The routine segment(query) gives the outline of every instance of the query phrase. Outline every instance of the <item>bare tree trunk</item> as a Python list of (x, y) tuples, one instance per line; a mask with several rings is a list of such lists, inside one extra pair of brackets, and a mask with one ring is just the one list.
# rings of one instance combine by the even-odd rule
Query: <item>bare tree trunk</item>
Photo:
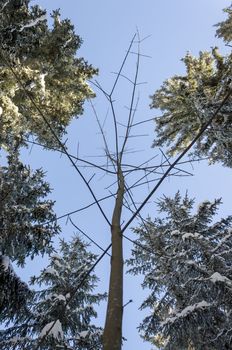
[(103, 350), (121, 350), (122, 338), (122, 327), (123, 305), (123, 246), (122, 237), (121, 226), (120, 222), (123, 202), (124, 190), (124, 180), (123, 175), (119, 167), (118, 176), (118, 190), (113, 214), (112, 219), (111, 229), (112, 243), (112, 250), (111, 267), (109, 288), (108, 301), (105, 325), (104, 329), (103, 338)]

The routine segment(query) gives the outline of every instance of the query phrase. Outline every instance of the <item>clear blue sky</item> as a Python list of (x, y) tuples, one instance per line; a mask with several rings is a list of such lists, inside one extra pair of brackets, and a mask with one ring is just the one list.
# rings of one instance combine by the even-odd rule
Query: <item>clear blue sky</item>
[[(139, 86), (140, 97), (136, 121), (143, 120), (159, 115), (159, 111), (149, 110), (149, 97), (161, 84), (163, 80), (175, 74), (180, 74), (184, 72), (184, 66), (180, 60), (188, 50), (196, 56), (200, 50), (206, 50), (216, 45), (223, 49), (223, 43), (215, 38), (215, 29), (212, 25), (224, 19), (222, 9), (231, 3), (227, 0), (152, 0), (146, 1), (119, 0), (115, 1), (103, 0), (96, 1), (84, 0), (72, 0), (60, 1), (37, 0), (32, 2), (48, 9), (48, 14), (53, 9), (60, 8), (62, 18), (70, 18), (78, 33), (84, 41), (78, 55), (82, 56), (94, 66), (99, 68), (99, 75), (98, 79), (106, 90), (110, 88), (115, 77), (112, 73), (117, 71), (120, 66), (131, 38), (138, 28), (141, 38), (151, 36), (142, 43), (141, 53), (152, 58), (142, 58), (139, 76), (140, 81), (147, 83)], [(58, 215), (68, 212), (91, 202), (91, 198), (75, 172), (66, 159), (52, 152), (42, 151), (34, 146), (30, 154), (26, 151), (23, 158), (35, 168), (42, 166), (47, 172), (47, 178), (54, 190), (52, 197), (56, 199), (56, 209)], [(231, 171), (219, 165), (208, 167), (206, 163), (184, 168), (194, 173), (194, 177), (178, 178), (171, 178), (164, 183), (153, 200), (162, 195), (173, 195), (179, 188), (183, 194), (187, 189), (190, 196), (196, 197), (197, 201), (222, 197), (224, 203), (220, 214), (225, 215), (230, 214), (231, 195), (229, 183)], [(150, 350), (152, 346), (139, 338), (136, 328), (144, 315), (137, 310), (142, 301), (144, 294), (140, 286), (140, 279), (125, 275), (125, 303), (132, 298), (134, 302), (125, 308), (123, 333), (127, 341), (124, 345), (123, 350)], [(86, 103), (86, 112), (79, 120), (75, 120), (69, 128), (68, 141), (71, 153), (75, 153), (78, 143), (81, 156), (102, 154), (102, 146), (91, 107)], [(73, 216), (74, 221), (105, 248), (109, 242), (110, 236), (108, 228), (95, 208), (93, 208), (84, 214)], [(154, 136), (153, 131), (154, 127), (152, 122), (143, 125), (139, 132), (150, 134), (147, 138), (140, 139), (133, 145), (134, 149), (144, 149), (138, 156), (143, 161), (159, 152), (150, 147)], [(117, 112), (121, 115), (127, 111), (124, 107), (128, 103), (129, 89), (126, 81), (122, 81), (116, 93)], [(100, 278), (98, 290), (105, 291), (108, 285), (109, 260), (106, 256), (96, 270)], [(99, 197), (108, 192), (103, 189), (110, 181), (97, 175), (94, 185), (94, 189)], [(108, 106), (105, 100), (99, 95), (94, 102), (100, 118), (104, 119)], [(25, 278), (32, 272), (37, 272), (44, 262), (31, 262), (25, 274)], [(131, 54), (125, 72), (130, 77), (135, 66), (135, 56)], [(68, 238), (75, 232), (71, 226), (63, 224), (63, 236)], [(143, 212), (144, 217), (149, 213), (153, 218), (155, 215), (155, 205), (151, 203)], [(98, 322), (103, 326), (104, 320), (105, 305), (101, 306)], [(125, 254), (126, 258), (130, 256), (131, 243), (125, 242)], [(112, 203), (107, 203), (105, 207), (106, 212), (110, 215)], [(144, 194), (144, 190), (137, 193), (141, 201)], [(126, 234), (133, 239), (133, 233), (129, 230)], [(131, 155), (131, 161), (135, 160), (135, 155)], [(94, 248), (95, 253), (100, 253)], [(90, 170), (87, 176), (91, 176)]]

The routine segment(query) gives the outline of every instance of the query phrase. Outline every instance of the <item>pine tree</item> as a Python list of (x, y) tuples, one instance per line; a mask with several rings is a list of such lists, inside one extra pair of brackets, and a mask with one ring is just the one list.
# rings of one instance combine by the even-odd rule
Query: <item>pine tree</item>
[[(188, 53), (183, 59), (186, 69), (186, 75), (180, 76), (175, 76), (165, 81), (159, 90), (158, 89), (152, 97), (151, 108), (159, 108), (163, 113), (161, 116), (155, 119), (156, 127), (156, 138), (153, 145), (156, 146), (167, 145), (169, 154), (172, 155), (185, 149), (199, 132), (204, 124), (211, 118), (225, 97), (232, 88), (231, 82), (232, 70), (232, 55), (223, 56), (219, 52), (217, 46), (210, 52), (200, 52), (199, 57), (195, 57)], [(192, 155), (199, 157), (209, 157), (209, 162), (221, 162), (227, 166), (232, 167), (232, 126), (230, 117), (232, 108), (232, 97), (231, 94), (227, 101), (211, 124), (196, 144)], [(223, 37), (225, 41), (230, 41), (229, 28), (232, 20), (231, 9), (226, 9), (230, 17), (224, 22), (219, 24), (217, 35)]]
[(59, 254), (53, 252), (50, 257), (50, 262), (47, 268), (42, 271), (39, 277), (32, 277), (32, 284), (41, 287), (39, 291), (34, 291), (32, 296), (28, 298), (29, 312), (11, 327), (1, 332), (1, 337), (0, 344), (2, 350), (19, 349), (33, 349), (40, 344), (39, 349), (49, 350), (60, 349), (72, 350), (77, 349), (82, 350), (101, 349), (101, 338), (102, 330), (91, 323), (91, 319), (97, 315), (92, 304), (99, 303), (106, 295), (98, 294), (94, 294), (93, 290), (97, 282), (97, 277), (92, 273), (78, 290), (78, 293), (75, 293), (76, 288), (82, 277), (96, 259), (95, 255), (87, 251), (87, 245), (77, 236), (70, 242), (60, 241), (60, 250)]
[(161, 216), (153, 221), (150, 218), (146, 225), (134, 230), (139, 236), (137, 242), (146, 248), (146, 250), (136, 246), (133, 251), (133, 257), (127, 262), (131, 265), (130, 272), (134, 274), (140, 273), (145, 274), (143, 286), (150, 289), (150, 294), (143, 303), (141, 309), (148, 308), (152, 311), (144, 320), (140, 327), (143, 337), (153, 343), (161, 349), (170, 350), (202, 350), (231, 349), (232, 345), (231, 313), (232, 301), (232, 215), (215, 223), (212, 222), (221, 201), (217, 199), (213, 202), (205, 201), (198, 206), (196, 214), (191, 214), (194, 202), (186, 196), (182, 199), (179, 193), (172, 199), (166, 197), (158, 203)]
[(87, 82), (97, 71), (82, 58), (77, 58), (76, 53), (82, 42), (79, 36), (75, 34), (73, 26), (69, 19), (61, 20), (58, 9), (52, 13), (53, 26), (50, 30), (47, 22), (46, 11), (37, 6), (30, 7), (30, 0), (2, 0), (0, 4), (0, 87), (1, 91), (0, 100), (0, 146), (9, 147), (16, 138), (21, 144), (28, 135), (33, 134), (45, 145), (56, 145), (54, 138), (35, 105), (39, 106), (44, 115), (59, 138), (64, 134), (67, 126), (72, 118), (83, 113), (83, 104), (85, 100), (94, 96), (93, 92)]

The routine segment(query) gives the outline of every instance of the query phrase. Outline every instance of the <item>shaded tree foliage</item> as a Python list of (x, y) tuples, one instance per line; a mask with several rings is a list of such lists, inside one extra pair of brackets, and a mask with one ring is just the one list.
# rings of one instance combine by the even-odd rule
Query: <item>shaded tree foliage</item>
[(83, 275), (97, 257), (87, 251), (87, 246), (80, 238), (76, 236), (69, 242), (60, 241), (60, 249), (59, 254), (53, 252), (50, 256), (50, 264), (41, 272), (40, 276), (32, 278), (32, 282), (38, 289), (38, 284), (41, 288), (37, 291), (32, 291), (27, 300), (28, 311), (18, 320), (14, 321), (14, 326), (8, 328), (0, 332), (0, 341), (1, 349), (5, 350), (9, 350), (13, 348), (16, 350), (33, 349), (37, 346), (41, 349), (47, 350), (60, 349), (72, 350), (77, 349), (84, 350), (101, 348), (101, 342), (102, 330), (91, 323), (93, 318), (97, 316), (96, 312), (93, 305), (100, 302), (106, 296), (101, 294), (94, 294), (93, 290), (98, 280), (96, 276), (92, 274), (87, 278), (76, 294), (75, 290)]
[(150, 315), (146, 317), (140, 327), (143, 337), (153, 343), (161, 349), (180, 350), (196, 349), (197, 350), (230, 349), (232, 345), (231, 313), (232, 301), (232, 215), (213, 224), (213, 220), (221, 200), (202, 202), (197, 209), (196, 214), (191, 213), (194, 202), (186, 196), (182, 199), (179, 193), (172, 199), (166, 197), (160, 201), (158, 206), (161, 217), (154, 220), (149, 219), (147, 224), (134, 229), (138, 236), (137, 242), (154, 253), (150, 253), (136, 245), (133, 251), (133, 257), (128, 261), (131, 273), (135, 274), (142, 273), (144, 277), (143, 287), (149, 288), (150, 294), (143, 303), (141, 309), (150, 308)]
[(59, 232), (59, 228), (55, 221), (56, 217), (53, 211), (54, 202), (45, 198), (50, 193), (50, 187), (44, 179), (44, 175), (41, 169), (34, 171), (20, 162), (18, 153), (16, 150), (8, 155), (8, 165), (0, 168), (0, 280), (1, 284), (0, 297), (1, 322), (12, 322), (18, 319), (22, 312), (27, 312), (26, 299), (31, 293), (28, 286), (16, 275), (10, 261), (16, 262), (18, 265), (23, 266), (27, 257), (33, 259), (35, 255), (52, 252), (52, 237)]
[(1, 254), (9, 257), (13, 261), (20, 265), (24, 265), (25, 258), (30, 256), (32, 258), (36, 255), (51, 251), (51, 240), (53, 236), (59, 232), (59, 228), (56, 222), (56, 217), (53, 208), (54, 202), (45, 198), (50, 192), (50, 186), (44, 179), (44, 174), (42, 170), (38, 169), (34, 172), (28, 167), (21, 164), (17, 151), (8, 155), (8, 166), (4, 166), (0, 168), (0, 250)]
[[(1, 322), (4, 327), (0, 332), (0, 349), (33, 349), (38, 346), (42, 349), (77, 349), (89, 350), (93, 343), (96, 350), (100, 345), (102, 330), (91, 324), (91, 319), (96, 316), (93, 304), (101, 301), (106, 296), (92, 293), (98, 278), (92, 273), (75, 295), (74, 291), (85, 272), (96, 258), (93, 254), (87, 252), (87, 246), (77, 236), (70, 243), (60, 242), (60, 255), (53, 254), (52, 237), (60, 232), (53, 209), (54, 202), (47, 199), (51, 187), (44, 179), (44, 173), (41, 168), (33, 171), (19, 160), (20, 146), (25, 145), (28, 137), (32, 135), (45, 146), (59, 146), (57, 139), (61, 140), (71, 119), (83, 113), (83, 104), (85, 100), (95, 96), (87, 81), (98, 72), (82, 58), (75, 57), (82, 42), (81, 38), (75, 34), (74, 28), (69, 19), (61, 20), (59, 10), (53, 11), (51, 16), (52, 26), (48, 25), (46, 11), (37, 6), (30, 6), (30, 0), (0, 0), (0, 147), (7, 151), (7, 165), (0, 168), (0, 277), (1, 285), (0, 298)], [(50, 254), (50, 265), (33, 282), (39, 290), (33, 290), (17, 276), (10, 261), (23, 267), (27, 258), (33, 259), (37, 254)]]
[(1, 288), (0, 297), (0, 322), (6, 325), (10, 323), (20, 319), (22, 314), (28, 314), (27, 301), (32, 293), (27, 284), (20, 279), (15, 272), (11, 264), (8, 256), (0, 255), (0, 284)]

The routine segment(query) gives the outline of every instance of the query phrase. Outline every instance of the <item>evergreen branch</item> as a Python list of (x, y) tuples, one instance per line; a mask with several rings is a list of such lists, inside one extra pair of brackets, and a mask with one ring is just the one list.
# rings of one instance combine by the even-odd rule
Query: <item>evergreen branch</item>
[[(100, 256), (95, 262), (89, 270), (83, 274), (83, 276), (77, 286), (74, 290), (70, 296), (70, 298), (65, 302), (64, 307), (65, 308), (67, 307), (75, 296), (77, 292), (82, 286), (86, 280), (90, 275), (90, 274), (95, 268), (103, 258), (108, 252), (112, 245), (112, 243), (108, 245), (108, 246), (103, 252)], [(55, 319), (54, 321), (46, 332), (40, 339), (38, 343), (34, 348), (34, 350), (39, 350), (40, 347), (44, 342), (46, 338), (54, 327), (58, 319)]]
[(145, 199), (134, 214), (131, 217), (122, 229), (123, 233), (126, 229), (132, 222), (137, 215), (143, 208), (159, 187), (169, 174), (171, 171), (178, 163), (199, 139), (217, 116), (220, 111), (224, 105), (230, 97), (232, 93), (231, 87), (228, 92), (210, 119), (204, 124), (199, 132), (185, 149), (176, 159), (169, 167), (166, 171), (153, 189)]
[(44, 122), (47, 126), (51, 134), (59, 145), (64, 153), (71, 163), (74, 168), (77, 172), (87, 187), (92, 196), (96, 202), (97, 205), (104, 218), (110, 227), (110, 222), (98, 201), (91, 187), (80, 170), (76, 165), (74, 161), (67, 151), (63, 143), (62, 143), (50, 124), (42, 110), (37, 104), (34, 99), (28, 92), (21, 80), (19, 76), (16, 72), (12, 65), (10, 63), (10, 59), (6, 60), (5, 53), (4, 55), (1, 48), (0, 51), (0, 55), (2, 59), (8, 68), (9, 68), (13, 75), (15, 79), (21, 87), (26, 95), (30, 100), (33, 105), (38, 112)]

